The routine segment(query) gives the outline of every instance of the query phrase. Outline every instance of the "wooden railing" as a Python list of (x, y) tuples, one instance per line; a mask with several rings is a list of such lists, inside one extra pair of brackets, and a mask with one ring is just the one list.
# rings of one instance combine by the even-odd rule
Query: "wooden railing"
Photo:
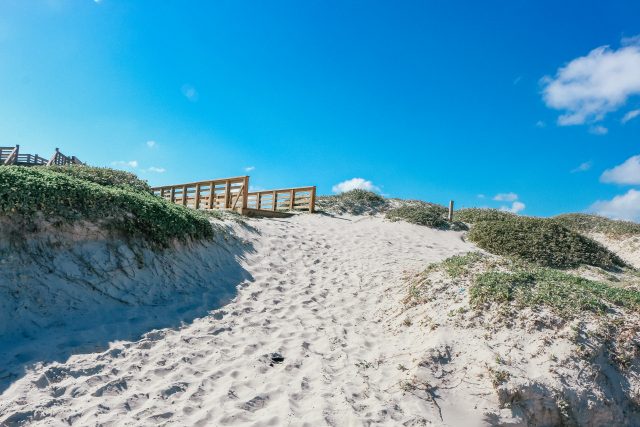
[(271, 190), (251, 192), (248, 195), (248, 208), (253, 209), (276, 211), (292, 211), (296, 210), (314, 212), (315, 208), (315, 199), (316, 187), (301, 187), (298, 188)]
[(0, 165), (9, 165), (15, 163), (16, 158), (18, 155), (19, 145), (14, 147), (0, 147)]
[(304, 187), (263, 191), (248, 192), (249, 184), (249, 176), (240, 177), (221, 179), (158, 187), (151, 188), (154, 194), (171, 202), (196, 209), (210, 209), (233, 210), (243, 213), (253, 210), (277, 212), (288, 211), (305, 211), (314, 212), (315, 208), (316, 187)]
[(46, 164), (48, 166), (55, 165), (59, 166), (63, 166), (75, 164), (83, 164), (77, 157), (73, 156), (67, 156), (61, 153), (57, 147), (54, 154)]
[(61, 153), (57, 147), (55, 152), (49, 160), (36, 154), (19, 154), (20, 146), (16, 145), (15, 147), (0, 147), (0, 165), (38, 166), (47, 166), (54, 165), (63, 166), (77, 164), (81, 165), (83, 164), (76, 156), (67, 156)]
[(248, 185), (248, 176), (239, 177), (196, 182), (184, 184), (159, 187), (152, 188), (153, 193), (173, 203), (179, 204), (197, 209), (230, 209), (235, 210), (246, 208), (247, 203)]

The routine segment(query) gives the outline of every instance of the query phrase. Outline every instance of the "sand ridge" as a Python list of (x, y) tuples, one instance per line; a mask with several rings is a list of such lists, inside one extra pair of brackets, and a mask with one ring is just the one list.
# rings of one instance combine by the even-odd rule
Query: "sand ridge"
[[(35, 367), (5, 391), (0, 399), (0, 422), (15, 426), (26, 420), (33, 425), (265, 425), (335, 426), (366, 425), (459, 425), (463, 417), (466, 425), (480, 424), (484, 409), (495, 404), (495, 397), (475, 396), (464, 387), (441, 393), (435, 403), (428, 393), (408, 393), (402, 389), (403, 367), (416, 363), (415, 355), (425, 348), (420, 336), (390, 327), (389, 316), (399, 316), (398, 307), (403, 296), (402, 275), (422, 270), (428, 264), (474, 248), (463, 241), (461, 233), (440, 231), (404, 223), (391, 223), (375, 217), (332, 217), (320, 215), (301, 215), (288, 219), (250, 221), (255, 231), (239, 228), (237, 232), (252, 243), (256, 251), (246, 256), (243, 266), (254, 279), (242, 283), (234, 301), (181, 328), (151, 331), (136, 342), (115, 342), (106, 352), (73, 356), (65, 362)], [(443, 327), (431, 340), (446, 342), (450, 338)]]

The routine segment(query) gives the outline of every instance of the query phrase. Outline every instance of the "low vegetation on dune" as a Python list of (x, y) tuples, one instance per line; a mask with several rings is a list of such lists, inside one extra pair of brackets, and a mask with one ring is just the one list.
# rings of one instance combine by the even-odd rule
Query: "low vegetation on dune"
[(116, 187), (146, 193), (152, 193), (151, 188), (146, 181), (140, 179), (134, 174), (129, 172), (105, 168), (80, 165), (72, 165), (68, 166), (50, 166), (48, 170), (67, 175), (79, 179), (110, 187)]
[(549, 219), (514, 216), (508, 219), (493, 221), (481, 221), (474, 224), (468, 234), (469, 239), (483, 249), (494, 254), (513, 257), (543, 266), (562, 268), (572, 268), (584, 264), (609, 269), (627, 266), (620, 258), (602, 245)]
[(617, 220), (613, 220), (608, 218), (596, 215), (582, 214), (575, 213), (560, 215), (552, 218), (553, 221), (566, 227), (574, 231), (585, 234), (598, 233), (611, 237), (618, 238), (622, 238), (640, 235), (640, 224), (633, 222)]
[(197, 238), (209, 238), (213, 236), (213, 228), (207, 217), (199, 212), (180, 206), (172, 204), (152, 195), (147, 184), (129, 173), (100, 168), (92, 168), (83, 166), (69, 167), (38, 167), (30, 168), (15, 166), (0, 167), (0, 213), (11, 216), (13, 220), (31, 223), (37, 215), (50, 222), (64, 222), (68, 223), (79, 220), (93, 221), (110, 229), (132, 238), (142, 238), (160, 246), (164, 246), (174, 239)]
[(317, 210), (342, 214), (347, 214), (360, 215), (367, 214), (371, 215), (385, 211), (389, 206), (388, 201), (383, 197), (373, 192), (359, 189), (348, 191), (337, 195), (325, 196), (319, 196), (316, 201), (316, 206)]
[(461, 230), (466, 228), (462, 222), (449, 222), (447, 219), (448, 209), (443, 206), (421, 202), (408, 204), (391, 209), (386, 212), (386, 218), (392, 221), (404, 221), (415, 224), (433, 228)]
[(629, 271), (621, 276), (624, 280), (616, 277), (608, 276), (610, 281), (585, 279), (578, 274), (547, 267), (540, 267), (532, 263), (511, 260), (475, 252), (451, 257), (439, 263), (432, 264), (424, 271), (423, 276), (439, 271), (452, 279), (470, 280), (469, 293), (469, 301), (472, 306), (478, 308), (494, 305), (512, 305), (515, 310), (526, 307), (537, 309), (548, 308), (564, 318), (572, 318), (582, 312), (590, 312), (596, 314), (604, 314), (613, 308), (623, 308), (640, 313), (640, 292), (635, 285), (633, 272)]
[(463, 222), (469, 224), (474, 224), (483, 221), (497, 221), (510, 219), (518, 216), (509, 212), (496, 209), (478, 208), (467, 208), (459, 210), (454, 213), (454, 220)]

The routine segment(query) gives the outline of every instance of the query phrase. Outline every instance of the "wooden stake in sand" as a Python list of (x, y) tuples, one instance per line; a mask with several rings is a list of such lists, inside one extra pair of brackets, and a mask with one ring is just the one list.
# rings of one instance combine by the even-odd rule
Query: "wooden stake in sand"
[(454, 203), (454, 201), (452, 200), (450, 200), (449, 205), (448, 217), (448, 221), (453, 221)]

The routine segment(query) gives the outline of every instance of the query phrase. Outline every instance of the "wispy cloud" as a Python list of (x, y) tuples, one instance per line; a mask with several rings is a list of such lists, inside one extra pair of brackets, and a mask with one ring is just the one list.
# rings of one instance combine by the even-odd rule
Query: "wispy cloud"
[(148, 140), (146, 143), (147, 147), (151, 148), (155, 148), (157, 145), (156, 141), (152, 140)]
[(593, 164), (593, 162), (592, 161), (588, 161), (582, 163), (577, 167), (570, 171), (572, 173), (584, 172), (590, 170)]
[(544, 121), (540, 120), (539, 119), (536, 123), (536, 127), (542, 128), (546, 127), (546, 123)]
[(181, 89), (182, 93), (188, 100), (192, 102), (196, 102), (198, 100), (199, 96), (199, 95), (196, 89), (192, 85), (188, 84), (184, 84)]
[(613, 197), (611, 200), (598, 201), (593, 204), (589, 209), (590, 212), (594, 213), (615, 219), (629, 220), (634, 221), (640, 221), (640, 191), (631, 188), (627, 193)]
[(622, 123), (624, 124), (637, 117), (640, 116), (640, 109), (635, 109), (637, 110), (633, 110), (626, 113), (621, 120)]
[(138, 166), (138, 161), (136, 160), (131, 160), (129, 161), (115, 161), (110, 164), (113, 166), (118, 167), (137, 168)]
[(589, 128), (589, 132), (595, 135), (605, 135), (608, 133), (608, 129), (606, 127), (599, 125), (595, 125), (597, 126), (592, 126)]
[(255, 170), (255, 166), (248, 166), (243, 168), (245, 172), (250, 172), (254, 170)]
[(165, 168), (150, 166), (152, 167), (147, 168), (146, 170), (147, 172), (158, 173), (162, 173), (166, 172), (166, 170)]
[(379, 187), (375, 186), (371, 181), (360, 178), (352, 178), (352, 179), (341, 182), (337, 184), (332, 187), (332, 191), (335, 193), (341, 193), (356, 189), (360, 189), (370, 191), (378, 192), (380, 191)]
[(576, 125), (595, 122), (603, 119), (606, 114), (616, 110), (622, 106), (629, 97), (640, 93), (640, 37), (633, 37), (624, 40), (623, 46), (616, 50), (612, 49), (608, 46), (598, 47), (585, 56), (574, 59), (557, 71), (554, 77), (546, 77), (542, 79), (544, 101), (548, 107), (565, 112), (558, 119), (558, 125)]
[(636, 185), (640, 184), (640, 155), (636, 155), (631, 157), (621, 164), (611, 169), (605, 170), (601, 176), (600, 180), (605, 183), (623, 184), (630, 185)]
[(505, 201), (510, 202), (518, 200), (519, 196), (515, 193), (511, 192), (509, 193), (502, 193), (496, 194), (493, 198), (493, 200), (498, 201)]

